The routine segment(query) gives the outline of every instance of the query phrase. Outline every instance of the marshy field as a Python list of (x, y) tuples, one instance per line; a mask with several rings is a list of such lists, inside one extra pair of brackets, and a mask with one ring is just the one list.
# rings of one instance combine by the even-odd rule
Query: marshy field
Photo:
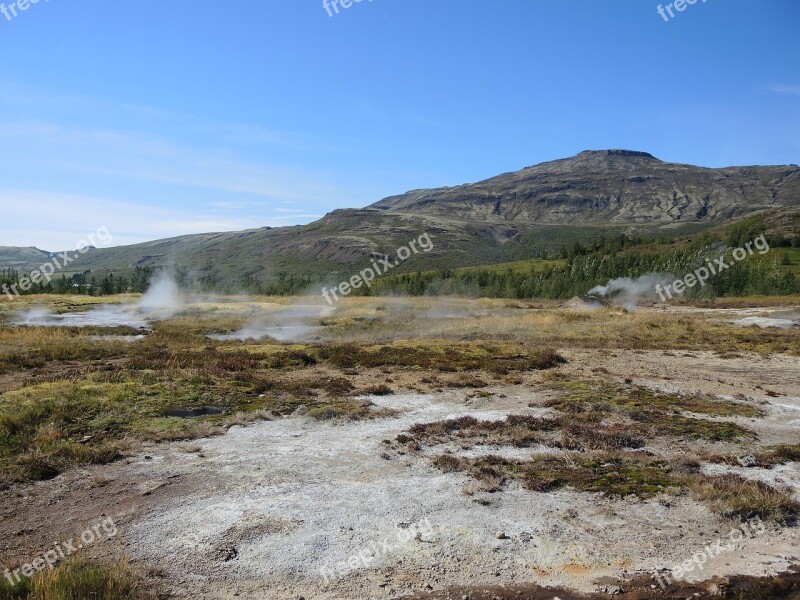
[[(800, 511), (800, 308), (797, 297), (753, 298), (627, 308), (573, 302), (381, 297), (348, 298), (332, 306), (317, 297), (172, 297), (168, 292), (144, 296), (29, 296), (0, 302), (0, 576), (0, 598), (60, 598), (64, 588), (88, 590), (82, 598), (472, 598), (800, 598), (798, 518)], [(59, 547), (54, 569), (38, 569), (52, 558)]]

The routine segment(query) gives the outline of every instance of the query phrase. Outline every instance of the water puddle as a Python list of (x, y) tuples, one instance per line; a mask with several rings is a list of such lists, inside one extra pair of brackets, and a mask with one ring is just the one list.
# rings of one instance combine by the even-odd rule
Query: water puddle
[(233, 332), (207, 334), (208, 338), (220, 341), (235, 341), (256, 340), (270, 338), (279, 341), (308, 341), (316, 339), (324, 329), (319, 323), (319, 319), (332, 313), (335, 309), (328, 307), (312, 305), (298, 305), (284, 308), (266, 315), (254, 317), (240, 329)]
[(139, 311), (135, 306), (102, 305), (82, 312), (57, 313), (44, 309), (34, 309), (20, 313), (11, 323), (15, 325), (27, 326), (62, 327), (129, 327), (137, 329), (149, 329), (149, 322), (148, 317), (152, 318), (152, 314)]
[(800, 321), (796, 321), (789, 319), (779, 318), (757, 317), (754, 316), (732, 321), (733, 324), (744, 327), (755, 326), (762, 328), (767, 328), (772, 327), (784, 329), (788, 329), (796, 327), (800, 327)]

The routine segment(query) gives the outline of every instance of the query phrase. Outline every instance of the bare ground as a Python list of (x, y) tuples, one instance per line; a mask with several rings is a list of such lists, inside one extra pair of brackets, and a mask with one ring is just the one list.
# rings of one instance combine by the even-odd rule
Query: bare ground
[[(431, 391), (373, 398), (376, 405), (399, 411), (396, 417), (348, 423), (321, 423), (299, 416), (230, 429), (227, 435), (193, 442), (152, 445), (122, 463), (70, 471), (52, 481), (16, 487), (3, 493), (0, 511), (0, 554), (26, 562), (57, 541), (72, 538), (105, 515), (113, 517), (119, 529), (118, 537), (86, 549), (96, 556), (128, 555), (160, 572), (164, 589), (181, 598), (385, 598), (463, 586), (514, 585), (564, 586), (577, 592), (599, 592), (604, 580), (673, 566), (729, 532), (733, 526), (686, 496), (617, 500), (565, 490), (541, 495), (512, 486), (500, 493), (464, 493), (471, 483), (463, 473), (442, 473), (417, 457), (385, 454), (385, 443), (414, 424), (466, 415), (498, 420), (508, 414), (542, 414), (540, 406), (550, 393), (540, 375), (534, 374), (514, 386), (497, 381), (485, 389), (492, 397), (467, 399), (465, 390)], [(562, 349), (570, 364), (561, 368), (570, 375), (632, 382), (660, 389), (738, 397), (767, 409), (764, 419), (733, 419), (758, 433), (762, 443), (797, 443), (800, 404), (799, 357), (742, 355), (728, 358), (709, 352)], [(771, 527), (761, 536), (746, 541), (704, 566), (701, 579), (730, 575), (765, 576), (785, 571), (799, 560), (798, 529)], [(798, 487), (798, 464), (789, 464), (773, 471), (740, 469), (743, 474)], [(371, 560), (336, 572), (339, 563), (370, 549), (376, 552)], [(422, 387), (417, 375), (395, 374), (394, 387)], [(403, 532), (422, 522), (430, 525), (408, 541)], [(377, 384), (387, 375), (372, 371), (361, 375)]]

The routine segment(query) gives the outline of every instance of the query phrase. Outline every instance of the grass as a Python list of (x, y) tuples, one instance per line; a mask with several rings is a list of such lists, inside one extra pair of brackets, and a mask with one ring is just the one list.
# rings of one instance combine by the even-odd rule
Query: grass
[[(365, 343), (376, 340), (413, 340), (428, 343), (434, 340), (513, 342), (536, 348), (574, 348), (729, 352), (732, 348), (741, 353), (753, 352), (765, 356), (777, 352), (800, 357), (800, 339), (794, 331), (735, 326), (727, 321), (736, 318), (721, 314), (642, 310), (631, 312), (611, 307), (588, 312), (563, 311), (558, 308), (561, 303), (556, 301), (537, 301), (443, 298), (350, 298), (342, 302), (336, 315), (325, 320), (330, 335)], [(722, 299), (705, 305), (709, 308), (723, 307), (733, 302), (736, 306), (795, 306), (800, 303), (795, 296), (778, 298)]]
[(351, 344), (323, 346), (318, 349), (318, 353), (321, 358), (340, 368), (365, 368), (396, 367), (435, 370), (444, 372), (483, 371), (499, 374), (507, 374), (513, 371), (525, 371), (551, 369), (566, 361), (552, 349), (537, 349), (527, 351), (520, 347), (511, 347), (507, 345), (454, 343), (433, 341), (420, 343), (395, 343), (376, 346), (362, 346)]
[[(28, 371), (42, 368), (53, 362), (80, 361), (85, 364), (94, 361), (109, 361), (124, 356), (130, 344), (112, 339), (100, 340), (93, 339), (88, 336), (98, 333), (97, 329), (90, 328), (84, 329), (45, 327), (1, 327), (0, 332), (0, 374), (17, 371)], [(131, 333), (126, 329), (115, 328), (104, 332), (111, 334), (126, 335)]]
[[(355, 388), (346, 378), (315, 375), (290, 377), (239, 371), (217, 371), (222, 366), (216, 365), (205, 374), (199, 369), (135, 372), (116, 372), (97, 374), (74, 381), (62, 381), (31, 386), (5, 394), (0, 401), (0, 482), (48, 479), (74, 465), (110, 462), (120, 457), (130, 440), (156, 441), (188, 439), (223, 433), (222, 427), (231, 422), (239, 423), (262, 418), (263, 414), (288, 415), (298, 410), (318, 419), (351, 419), (384, 416), (384, 412), (371, 408), (371, 403), (347, 397), (355, 393)], [(224, 414), (185, 419), (164, 416), (167, 410), (188, 406), (213, 406), (223, 408)]]
[[(111, 462), (122, 456), (130, 445), (140, 441), (182, 440), (223, 433), (225, 427), (271, 416), (284, 416), (296, 413), (322, 420), (375, 418), (392, 414), (356, 397), (360, 395), (387, 395), (395, 391), (384, 384), (357, 386), (353, 377), (344, 373), (361, 373), (366, 369), (432, 370), (456, 373), (469, 372), (476, 383), (481, 373), (499, 374), (553, 368), (564, 360), (552, 350), (528, 347), (517, 342), (470, 342), (450, 340), (420, 340), (379, 344), (358, 342), (293, 344), (266, 341), (226, 342), (205, 338), (206, 332), (238, 329), (246, 320), (242, 303), (235, 303), (228, 312), (196, 307), (186, 309), (191, 314), (156, 323), (144, 339), (131, 344), (106, 335), (96, 340), (95, 335), (119, 333), (116, 329), (84, 328), (8, 327), (0, 329), (0, 447), (0, 486), (20, 481), (48, 479), (73, 466)], [(184, 419), (164, 416), (172, 408), (211, 406), (223, 409), (223, 414)], [(95, 303), (81, 297), (62, 299), (51, 297), (53, 309), (70, 310)], [(282, 307), (270, 302), (269, 310)]]
[(474, 459), (457, 458), (451, 455), (440, 455), (433, 460), (434, 465), (446, 472), (465, 471), (480, 481), (501, 482), (512, 479), (520, 481), (527, 490), (544, 493), (567, 487), (582, 492), (599, 493), (609, 497), (632, 497), (649, 498), (679, 484), (671, 477), (669, 468), (664, 462), (646, 457), (628, 457), (615, 453), (602, 453), (590, 456), (547, 456), (529, 461), (514, 461), (495, 456), (490, 456)]
[(403, 434), (402, 440), (432, 446), (456, 440), (462, 448), (474, 445), (503, 445), (524, 448), (536, 445), (573, 450), (613, 450), (642, 448), (645, 444), (636, 429), (621, 423), (584, 424), (574, 420), (559, 418), (553, 419), (509, 414), (503, 421), (480, 421), (471, 416), (425, 424), (416, 424), (409, 429), (410, 437)]
[(763, 411), (748, 404), (720, 400), (708, 397), (658, 393), (641, 387), (618, 388), (611, 385), (592, 381), (562, 381), (551, 379), (554, 385), (564, 392), (563, 396), (549, 402), (548, 406), (564, 412), (577, 421), (596, 423), (610, 416), (628, 419), (634, 426), (634, 431), (652, 430), (653, 434), (675, 438), (686, 438), (718, 442), (752, 438), (752, 432), (737, 424), (725, 421), (713, 420), (691, 416), (696, 414), (718, 417), (754, 417), (763, 416)]
[(548, 457), (518, 466), (519, 476), (527, 489), (538, 491), (547, 491), (565, 486), (584, 492), (599, 493), (614, 497), (626, 497), (632, 495), (642, 498), (648, 498), (665, 491), (675, 483), (670, 476), (668, 466), (663, 462), (642, 457), (634, 459), (615, 454), (601, 454), (575, 460), (559, 457)]
[(758, 517), (766, 521), (771, 521), (786, 525), (794, 525), (800, 512), (800, 504), (794, 500), (788, 491), (774, 488), (760, 481), (752, 481), (735, 474), (727, 474), (715, 477), (693, 476), (686, 483), (693, 496), (697, 499), (708, 503), (711, 509), (725, 517), (736, 520), (746, 520)]
[(69, 562), (35, 574), (32, 578), (21, 578), (20, 582), (12, 586), (5, 577), (0, 578), (0, 600), (149, 600), (155, 597), (151, 592), (145, 589), (140, 579), (127, 564), (122, 562), (111, 564), (96, 564), (81, 560), (74, 560)]
[[(400, 393), (384, 384), (377, 385), (370, 372), (420, 374), (423, 381), (482, 390), (499, 377), (555, 368), (565, 361), (553, 348), (696, 349), (800, 353), (800, 343), (794, 332), (737, 328), (698, 314), (635, 312), (610, 308), (584, 313), (556, 310), (557, 304), (499, 300), (428, 299), (350, 298), (342, 302), (335, 316), (325, 318), (324, 335), (336, 341), (315, 343), (225, 342), (206, 339), (206, 332), (235, 330), (247, 320), (245, 303), (190, 308), (188, 313), (155, 325), (145, 339), (133, 344), (90, 336), (124, 332), (115, 330), (3, 327), (0, 334), (0, 483), (45, 479), (76, 465), (113, 461), (139, 440), (185, 439), (222, 433), (226, 425), (297, 413), (319, 420), (376, 418), (392, 414), (357, 396)], [(565, 381), (555, 373), (545, 379), (562, 394), (548, 405), (560, 413), (554, 419), (513, 416), (498, 422), (464, 419), (417, 426), (399, 440), (412, 449), (455, 441), (463, 447), (491, 444), (524, 448), (539, 445), (564, 451), (569, 458), (548, 456), (526, 462), (480, 459), (468, 463), (446, 454), (436, 461), (441, 468), (466, 470), (481, 478), (488, 489), (498, 489), (504, 481), (517, 480), (530, 489), (564, 487), (619, 496), (652, 494), (688, 484), (675, 475), (683, 471), (642, 450), (652, 441), (735, 442), (753, 440), (753, 434), (730, 419), (761, 417), (763, 411), (751, 405), (705, 397), (657, 393), (633, 386), (618, 388), (599, 382)], [(165, 417), (167, 409), (187, 406), (217, 406), (225, 412), (189, 420)], [(797, 459), (797, 447), (766, 448), (755, 458), (764, 466)], [(57, 311), (95, 304), (99, 299), (51, 297)], [(269, 311), (292, 301), (286, 298), (261, 300)], [(454, 373), (439, 380), (437, 373)]]
[[(747, 466), (766, 469), (770, 469), (776, 466), (794, 462), (800, 462), (800, 444), (784, 444), (782, 445), (770, 446), (756, 450), (750, 455), (753, 460), (749, 461)], [(739, 459), (743, 454), (740, 453), (734, 456), (721, 454), (709, 456), (705, 459), (709, 462), (734, 466), (741, 466)]]
[(535, 444), (547, 444), (546, 432), (553, 432), (562, 426), (559, 420), (541, 419), (533, 417), (512, 415), (501, 421), (480, 421), (471, 416), (425, 424), (416, 424), (409, 429), (410, 436), (404, 436), (400, 441), (413, 441), (417, 444), (425, 444), (431, 446), (456, 440), (463, 446), (486, 444), (499, 444), (520, 447), (529, 447)]
[(755, 454), (756, 466), (763, 468), (772, 468), (773, 466), (785, 464), (792, 462), (800, 462), (800, 444), (791, 445), (787, 444), (769, 447), (762, 451)]
[[(650, 441), (661, 440), (669, 449), (678, 446), (681, 440), (692, 439), (706, 443), (755, 439), (751, 432), (733, 423), (702, 418), (700, 414), (720, 418), (762, 416), (762, 410), (746, 404), (699, 396), (664, 394), (634, 386), (617, 387), (598, 381), (564, 381), (557, 373), (549, 379), (562, 394), (546, 404), (559, 412), (556, 416), (544, 418), (511, 414), (502, 420), (482, 421), (469, 416), (430, 423), (416, 424), (395, 439), (401, 452), (421, 453), (423, 449), (449, 444), (463, 450), (482, 445), (525, 448), (538, 445), (558, 450), (554, 453), (534, 455), (527, 460), (512, 460), (493, 455), (479, 458), (468, 458), (449, 453), (432, 456), (432, 463), (444, 472), (466, 472), (479, 482), (483, 491), (498, 491), (513, 480), (532, 492), (548, 492), (563, 488), (615, 497), (649, 498), (662, 493), (677, 493), (686, 489), (726, 519), (746, 519), (758, 516), (765, 520), (786, 524), (794, 523), (799, 507), (788, 492), (732, 475), (714, 478), (700, 475), (700, 463), (670, 457), (670, 450), (660, 456), (645, 448)], [(800, 455), (798, 446), (784, 445), (765, 449), (756, 458), (764, 465), (796, 460)]]
[(318, 420), (331, 420), (335, 419), (344, 420), (360, 420), (372, 418), (393, 416), (396, 412), (390, 409), (373, 408), (374, 406), (370, 401), (349, 400), (333, 401), (308, 409), (306, 414), (309, 416)]
[(567, 392), (566, 396), (551, 403), (550, 406), (572, 413), (606, 409), (616, 410), (621, 412), (652, 411), (660, 413), (683, 411), (717, 417), (759, 417), (764, 416), (763, 410), (745, 403), (729, 401), (706, 396), (667, 394), (636, 386), (618, 387), (594, 381), (578, 380), (560, 382), (556, 379), (551, 379), (557, 387)]
[[(545, 493), (564, 488), (611, 497), (634, 496), (645, 499), (660, 494), (688, 490), (696, 500), (706, 502), (713, 511), (728, 519), (745, 520), (755, 517), (785, 525), (794, 525), (800, 512), (800, 506), (788, 491), (774, 488), (760, 481), (751, 481), (734, 474), (712, 477), (700, 474), (699, 463), (675, 461), (657, 457), (647, 451), (624, 451), (641, 447), (643, 442), (622, 427), (603, 425), (596, 429), (579, 427), (569, 420), (510, 416), (504, 421), (487, 422), (468, 417), (412, 426), (408, 433), (397, 437), (396, 442), (412, 452), (420, 452), (423, 445), (432, 447), (454, 441), (464, 450), (475, 444), (527, 447), (537, 443), (570, 450), (561, 454), (536, 456), (527, 460), (511, 460), (493, 455), (479, 458), (467, 458), (449, 454), (438, 454), (431, 459), (434, 466), (445, 472), (466, 472), (483, 484), (487, 491), (499, 491), (510, 481), (517, 481), (528, 490)], [(775, 451), (771, 456), (794, 456), (794, 449)], [(562, 441), (546, 435), (563, 427)]]

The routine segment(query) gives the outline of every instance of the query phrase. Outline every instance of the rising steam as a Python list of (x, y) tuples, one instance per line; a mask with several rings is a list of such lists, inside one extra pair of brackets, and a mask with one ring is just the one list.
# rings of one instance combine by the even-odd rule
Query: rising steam
[(659, 284), (663, 286), (668, 284), (676, 279), (673, 275), (661, 273), (649, 273), (633, 279), (627, 277), (610, 280), (606, 285), (600, 285), (590, 290), (588, 294), (614, 298), (613, 302), (624, 307), (629, 310), (634, 310), (642, 300), (657, 300), (656, 288)]
[(153, 281), (147, 291), (140, 300), (137, 306), (141, 311), (149, 313), (156, 313), (160, 317), (167, 318), (175, 313), (183, 307), (186, 303), (174, 279), (166, 273), (162, 273)]

